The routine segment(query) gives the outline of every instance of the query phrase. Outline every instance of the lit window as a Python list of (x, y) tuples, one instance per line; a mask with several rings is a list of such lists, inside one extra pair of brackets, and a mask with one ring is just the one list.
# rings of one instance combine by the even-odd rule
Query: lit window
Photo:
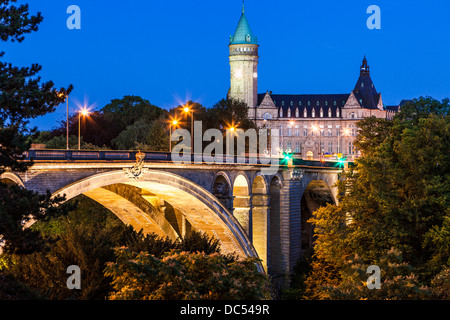
[(283, 110), (284, 109), (280, 108), (280, 114), (279, 112), (281, 118), (282, 116), (283, 118)]
[(315, 109), (312, 109), (312, 117), (315, 117)]
[(308, 117), (307, 116), (307, 110), (308, 109), (304, 108), (303, 115), (304, 118)]
[(295, 116), (296, 117), (298, 118), (299, 116), (299, 109), (297, 108), (296, 107)]
[(340, 117), (340, 110), (338, 107), (336, 110), (336, 117)]
[(330, 107), (328, 110), (328, 117), (331, 118), (332, 116), (332, 112)]
[(323, 110), (324, 109), (320, 108), (320, 116), (322, 119), (323, 115)]

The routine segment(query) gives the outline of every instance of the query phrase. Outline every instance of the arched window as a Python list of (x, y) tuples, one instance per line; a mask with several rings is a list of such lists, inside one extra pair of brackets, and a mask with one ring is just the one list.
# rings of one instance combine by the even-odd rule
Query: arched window
[(299, 110), (300, 109), (296, 108), (295, 115), (296, 118), (300, 117), (299, 116)]
[(330, 107), (328, 110), (328, 117), (331, 118), (332, 116), (332, 112)]
[(315, 117), (315, 109), (312, 109), (312, 117)]
[(282, 117), (283, 117), (283, 110), (284, 109), (280, 108), (279, 116)]
[(311, 160), (313, 157), (313, 152), (312, 151), (308, 151), (306, 154), (308, 160)]
[(304, 108), (303, 115), (304, 118), (308, 117), (307, 116), (307, 110), (308, 109)]
[(340, 115), (340, 110), (338, 107), (336, 110), (336, 117), (338, 117), (339, 119)]
[(287, 117), (290, 118), (291, 116), (291, 110), (292, 109), (288, 108)]
[(323, 110), (324, 109), (320, 108), (320, 117), (322, 118), (324, 114), (323, 115)]
[(269, 113), (267, 112), (263, 114), (263, 119), (266, 120), (270, 120), (272, 119), (272, 115)]

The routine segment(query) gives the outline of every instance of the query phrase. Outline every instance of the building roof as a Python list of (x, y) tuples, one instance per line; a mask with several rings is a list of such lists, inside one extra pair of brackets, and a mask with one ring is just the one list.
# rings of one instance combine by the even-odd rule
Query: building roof
[[(291, 117), (295, 117), (297, 107), (299, 110), (299, 117), (303, 117), (305, 107), (307, 111), (307, 117), (312, 117), (312, 109), (318, 118), (322, 107), (324, 119), (328, 117), (328, 110), (331, 109), (331, 117), (336, 117), (337, 109), (341, 109), (345, 104), (350, 94), (269, 94), (278, 110), (283, 109), (283, 117), (288, 117), (288, 109), (291, 109)], [(260, 105), (266, 94), (258, 94), (258, 106)]]
[(362, 64), (360, 68), (360, 75), (358, 80), (353, 91), (356, 98), (360, 103), (363, 108), (373, 109), (377, 109), (378, 104), (381, 95), (377, 92), (370, 76), (370, 71), (369, 67), (367, 63), (366, 57), (364, 57)]
[(244, 7), (242, 10), (242, 14), (239, 21), (235, 32), (233, 36), (230, 36), (230, 45), (239, 44), (252, 44), (257, 45), (257, 38), (252, 32), (247, 19), (244, 12)]

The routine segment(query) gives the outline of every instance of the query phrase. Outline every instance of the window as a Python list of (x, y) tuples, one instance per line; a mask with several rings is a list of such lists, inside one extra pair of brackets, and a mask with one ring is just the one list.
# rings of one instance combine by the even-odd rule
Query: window
[(268, 120), (272, 119), (272, 117), (271, 113), (266, 112), (266, 113), (263, 114), (263, 119)]
[(355, 119), (355, 114), (353, 111), (350, 115), (351, 120), (352, 119)]
[(315, 117), (315, 109), (312, 109), (312, 117)]
[(287, 136), (291, 136), (292, 134), (292, 130), (293, 129), (289, 128), (287, 130)]
[(296, 129), (295, 131), (295, 135), (297, 138), (300, 134), (299, 129)]
[(332, 116), (332, 112), (330, 107), (328, 110), (328, 117), (331, 118)]
[(335, 107), (336, 105), (337, 104), (335, 100), (333, 103)]
[(292, 102), (291, 100), (290, 105), (293, 106), (293, 101)]
[(310, 101), (307, 102), (308, 106), (310, 106)]
[(338, 117), (339, 119), (340, 115), (340, 110), (338, 107), (336, 110), (336, 117)]
[(320, 116), (322, 119), (323, 115), (323, 110), (324, 109), (320, 108)]
[(325, 106), (328, 106), (328, 101), (325, 101)]
[(328, 145), (328, 153), (331, 154), (333, 153), (333, 142), (329, 142)]
[(312, 151), (308, 151), (306, 154), (308, 160), (311, 160), (313, 157), (313, 152)]
[(278, 116), (283, 117), (283, 111), (281, 107), (280, 110), (279, 114), (281, 114)]
[(308, 136), (307, 125), (304, 125), (303, 129), (304, 127), (303, 132), (303, 136), (306, 136), (304, 137)]
[(300, 153), (300, 142), (298, 141), (296, 142), (295, 153)]
[(299, 109), (297, 108), (296, 107), (295, 116), (296, 117), (298, 118), (299, 116)]
[(332, 136), (332, 130), (330, 129), (328, 129), (328, 136)]
[(336, 136), (338, 136), (339, 138), (340, 134), (340, 125), (336, 125)]
[(349, 142), (348, 147), (348, 154), (354, 154), (354, 150), (353, 143), (351, 142)]
[(307, 116), (307, 110), (308, 109), (304, 108), (303, 115), (304, 118), (308, 117)]
[(291, 109), (289, 108), (287, 113), (287, 117), (290, 118), (291, 116)]

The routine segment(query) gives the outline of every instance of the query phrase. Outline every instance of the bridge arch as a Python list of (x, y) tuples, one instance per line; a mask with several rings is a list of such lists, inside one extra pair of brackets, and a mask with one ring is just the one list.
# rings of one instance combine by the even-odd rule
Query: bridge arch
[[(141, 212), (137, 212), (135, 201), (131, 202), (129, 197), (136, 197), (125, 190), (121, 193), (127, 194), (126, 198), (112, 189), (124, 186), (129, 189), (134, 188), (141, 197), (148, 200), (154, 207), (158, 206), (167, 207), (163, 201), (169, 204), (179, 212), (181, 216), (185, 218), (193, 229), (199, 230), (218, 239), (224, 252), (234, 252), (240, 256), (258, 256), (242, 227), (219, 200), (204, 188), (187, 179), (175, 174), (164, 171), (148, 170), (138, 179), (129, 179), (122, 170), (115, 170), (94, 175), (71, 184), (55, 192), (54, 195), (66, 195), (66, 199), (69, 200), (79, 195), (84, 194), (106, 205), (120, 201), (117, 205), (110, 205), (111, 210), (124, 220), (126, 220), (125, 214), (132, 217), (127, 220), (132, 222), (142, 216)], [(147, 218), (148, 231), (160, 229), (166, 233), (171, 231), (173, 236), (177, 234), (176, 228), (170, 228), (168, 224), (172, 225), (169, 218), (163, 219), (159, 216), (152, 219), (160, 219), (159, 223), (152, 223)], [(223, 175), (219, 175), (220, 179), (227, 180)], [(131, 212), (133, 207), (136, 212)]]
[(250, 214), (251, 206), (249, 181), (245, 173), (239, 172), (235, 177), (233, 183), (233, 215), (244, 229), (248, 236), (251, 232), (250, 226), (251, 220)]
[(314, 243), (314, 228), (312, 224), (307, 221), (313, 216), (313, 215), (316, 210), (329, 204), (335, 204), (336, 202), (332, 190), (326, 181), (318, 179), (312, 179), (307, 185), (301, 198), (301, 246), (302, 250), (310, 249)]
[(9, 172), (5, 172), (0, 175), (0, 181), (6, 183), (13, 183), (22, 187), (24, 187), (24, 184), (21, 178), (13, 173)]

